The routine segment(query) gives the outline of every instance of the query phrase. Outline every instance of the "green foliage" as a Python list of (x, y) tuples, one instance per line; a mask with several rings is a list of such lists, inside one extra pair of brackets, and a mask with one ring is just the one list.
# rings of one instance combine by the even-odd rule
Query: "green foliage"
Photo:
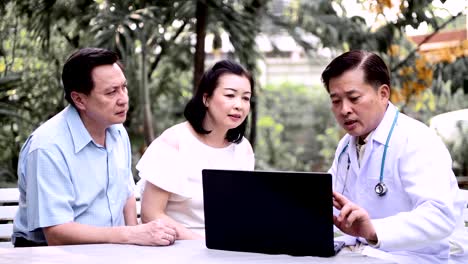
[(239, 61), (250, 71), (257, 75), (257, 59), (261, 56), (256, 48), (255, 38), (260, 31), (260, 23), (263, 16), (263, 6), (270, 1), (260, 0), (243, 0), (241, 1), (233, 1), (229, 4), (219, 1), (207, 1), (211, 3), (211, 12), (212, 16), (211, 21), (218, 21), (214, 24), (219, 24), (219, 28), (221, 28), (228, 33), (230, 41), (236, 51), (234, 55), (239, 58)]
[(457, 123), (457, 127), (459, 138), (452, 142), (447, 142), (448, 147), (452, 157), (454, 165), (453, 166), (455, 175), (460, 176), (468, 176), (468, 158), (467, 160), (468, 154), (468, 121), (464, 121), (460, 121)]
[[(186, 69), (191, 69), (191, 63), (189, 66), (187, 61), (180, 61), (181, 68), (174, 68), (164, 60), (157, 72), (155, 72), (152, 85), (153, 84), (151, 97), (155, 99), (152, 105), (156, 127), (158, 134), (167, 128), (181, 121), (185, 120), (183, 113), (185, 105), (192, 96), (191, 81), (191, 71), (187, 71)], [(178, 56), (184, 56), (184, 52), (180, 52)], [(175, 54), (170, 58), (177, 58)], [(181, 66), (184, 62), (186, 66)]]
[(259, 138), (256, 153), (256, 168), (263, 169), (294, 170), (301, 171), (327, 171), (331, 163), (330, 154), (324, 148), (334, 148), (332, 144), (337, 144), (339, 138), (330, 138), (326, 135), (337, 129), (330, 109), (328, 95), (322, 87), (308, 87), (298, 84), (284, 83), (280, 85), (267, 85), (259, 95), (259, 119), (257, 124), (259, 133)]
[[(126, 75), (129, 83), (130, 107), (128, 119), (125, 124), (136, 145), (135, 152), (144, 148), (141, 139), (146, 128), (142, 124), (148, 120), (144, 106), (149, 104), (154, 116), (148, 117), (156, 120), (154, 127), (158, 134), (166, 128), (182, 120), (183, 108), (192, 92), (191, 77), (194, 49), (195, 1), (129, 1), (125, 0), (105, 1), (81, 0), (77, 1), (61, 0), (8, 0), (1, 6), (2, 16), (0, 23), (0, 116), (2, 123), (0, 133), (0, 146), (5, 150), (0, 157), (2, 173), (14, 181), (18, 153), (21, 145), (34, 128), (65, 107), (60, 81), (60, 74), (64, 59), (75, 49), (86, 46), (95, 46), (113, 49), (119, 52), (126, 66)], [(208, 31), (219, 32), (223, 30), (229, 34), (233, 45), (237, 49), (230, 56), (239, 58), (249, 69), (254, 69), (258, 53), (255, 49), (255, 39), (258, 29), (252, 30), (261, 19), (258, 12), (266, 1), (247, 1), (237, 0), (224, 2), (214, 1), (206, 1), (209, 8)]]
[(0, 182), (16, 182), (16, 171), (19, 149), (30, 133), (42, 122), (62, 109), (64, 105), (62, 90), (60, 86), (60, 67), (61, 63), (57, 57), (64, 52), (58, 44), (56, 38), (51, 38), (50, 43), (57, 46), (53, 54), (37, 54), (37, 46), (41, 44), (32, 33), (25, 29), (25, 19), (16, 17), (11, 8), (6, 8), (4, 19), (0, 20), (0, 48), (1, 52), (0, 57), (0, 146), (2, 150), (0, 156)]
[[(8, 8), (16, 13), (14, 15), (24, 18), (25, 23), (23, 27), (28, 29), (31, 35), (31, 38), (38, 42), (36, 48), (40, 48), (47, 53), (54, 53), (57, 46), (65, 44), (70, 45), (68, 48), (76, 49), (80, 47), (80, 44), (84, 43), (89, 40), (89, 27), (90, 19), (97, 14), (97, 5), (95, 1), (91, 0), (80, 0), (76, 1), (64, 0), (12, 0), (8, 2), (12, 5)], [(61, 43), (52, 43), (52, 39), (57, 37), (58, 35)]]
[(443, 63), (438, 66), (440, 70), (441, 79), (447, 81), (451, 81), (452, 85), (451, 92), (453, 93), (460, 88), (462, 88), (464, 93), (468, 95), (468, 75), (467, 77), (468, 69), (468, 57), (461, 57), (456, 59), (453, 63)]
[(338, 145), (339, 141), (344, 135), (344, 131), (336, 125), (337, 126), (330, 127), (325, 130), (325, 133), (321, 134), (317, 136), (317, 141), (321, 143), (322, 149), (321, 147), (320, 154), (321, 156), (328, 166), (329, 167), (330, 167), (335, 155), (336, 149)]
[(454, 92), (452, 92), (453, 86), (451, 81), (445, 81), (440, 77), (433, 82), (433, 88), (426, 90), (417, 98), (408, 103), (405, 112), (409, 115), (427, 124), (432, 117), (439, 114), (456, 110), (466, 108), (468, 108), (468, 94), (463, 93), (463, 89), (459, 88)]
[[(118, 51), (123, 58), (129, 83), (130, 109), (126, 125), (131, 136), (136, 161), (146, 144), (143, 140), (144, 128), (143, 106), (150, 104), (153, 115), (155, 135), (159, 135), (166, 128), (183, 120), (183, 108), (191, 95), (195, 31), (195, 1), (163, 0), (144, 1), (114, 0), (7, 0), (0, 7), (0, 134), (0, 181), (14, 181), (19, 148), (29, 134), (38, 126), (65, 106), (60, 80), (60, 74), (64, 59), (71, 51), (84, 46), (106, 47)], [(207, 33), (227, 33), (235, 51), (227, 56), (237, 59), (257, 76), (256, 62), (260, 55), (256, 49), (255, 38), (262, 31), (269, 34), (288, 33), (312, 55), (318, 48), (329, 47), (333, 53), (354, 48), (361, 48), (379, 52), (389, 63), (394, 74), (403, 67), (413, 64), (417, 55), (412, 44), (405, 39), (405, 26), (427, 22), (435, 31), (447, 21), (434, 17), (430, 1), (406, 1), (399, 18), (383, 26), (370, 28), (362, 16), (347, 17), (345, 8), (340, 1), (317, 0), (313, 1), (297, 0), (288, 2), (289, 6), (280, 14), (273, 12), (274, 1), (262, 0), (229, 0), (225, 1), (208, 0)], [(258, 121), (257, 167), (290, 170), (328, 170), (336, 145), (343, 132), (338, 128), (329, 108), (328, 96), (322, 87), (307, 87), (288, 83), (276, 86), (257, 87)], [(434, 114), (465, 107), (467, 100), (461, 89), (465, 80), (466, 58), (461, 58), (452, 65), (436, 66), (433, 87), (409, 102), (408, 113), (426, 122)], [(393, 45), (401, 46), (399, 56), (387, 56), (387, 49)], [(274, 23), (266, 28), (263, 23)]]

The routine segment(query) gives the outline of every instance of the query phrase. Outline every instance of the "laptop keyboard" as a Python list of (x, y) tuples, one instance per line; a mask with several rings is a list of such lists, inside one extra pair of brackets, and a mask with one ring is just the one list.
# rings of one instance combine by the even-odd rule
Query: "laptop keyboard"
[(343, 241), (334, 241), (334, 247), (335, 255), (345, 246), (345, 242)]

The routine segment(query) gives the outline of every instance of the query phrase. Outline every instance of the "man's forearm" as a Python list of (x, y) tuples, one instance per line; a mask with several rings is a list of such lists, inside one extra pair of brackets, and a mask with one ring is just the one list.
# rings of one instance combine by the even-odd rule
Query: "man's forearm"
[(124, 226), (118, 227), (98, 227), (72, 222), (44, 228), (43, 229), (48, 245), (59, 245), (82, 244), (91, 244), (108, 243), (125, 244), (130, 243), (129, 238), (129, 228)]

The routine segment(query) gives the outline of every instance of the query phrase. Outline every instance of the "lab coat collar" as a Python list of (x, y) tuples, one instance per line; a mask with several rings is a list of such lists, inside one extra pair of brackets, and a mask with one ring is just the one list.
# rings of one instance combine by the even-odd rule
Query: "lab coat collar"
[[(382, 120), (379, 124), (375, 130), (373, 134), (372, 139), (380, 143), (381, 144), (385, 144), (390, 130), (397, 110), (397, 108), (390, 102), (389, 101), (387, 109)], [(391, 139), (388, 144), (389, 146), (393, 143)], [(396, 126), (397, 124), (398, 126), (398, 120), (397, 122)]]

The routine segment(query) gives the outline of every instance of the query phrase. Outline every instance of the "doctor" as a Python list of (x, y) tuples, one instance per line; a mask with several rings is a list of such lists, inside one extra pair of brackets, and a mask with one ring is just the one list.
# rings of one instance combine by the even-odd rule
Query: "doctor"
[(339, 125), (345, 129), (347, 133), (341, 140), (336, 151), (335, 158), (330, 171), (334, 177), (334, 205), (338, 212), (334, 217), (334, 223), (344, 234), (348, 245), (358, 245), (364, 254), (395, 261), (399, 263), (468, 263), (468, 234), (465, 230), (462, 215), (466, 203), (461, 196), (456, 179), (452, 171), (452, 161), (449, 153), (441, 140), (424, 124), (403, 114), (389, 101), (391, 89), (389, 71), (382, 59), (377, 55), (364, 51), (349, 51), (335, 58), (326, 68), (322, 74), (322, 80), (331, 98), (332, 110)]

